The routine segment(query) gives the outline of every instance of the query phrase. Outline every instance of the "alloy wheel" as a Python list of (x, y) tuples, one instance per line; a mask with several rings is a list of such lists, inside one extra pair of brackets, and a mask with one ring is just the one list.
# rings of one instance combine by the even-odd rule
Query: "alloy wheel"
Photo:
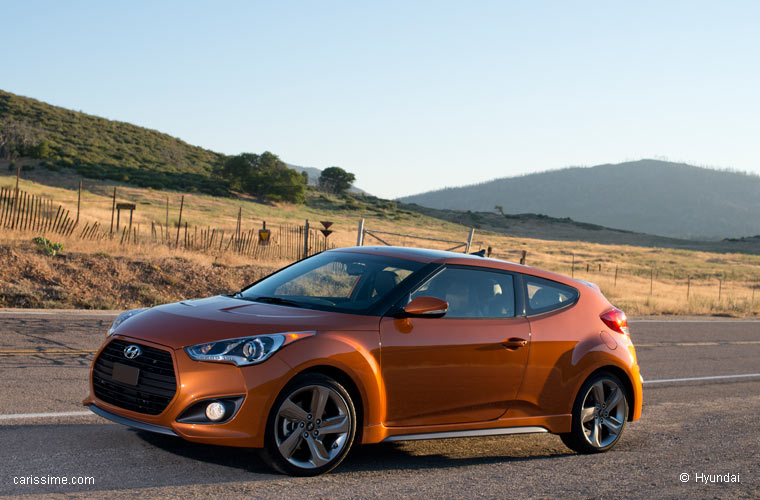
[(595, 382), (586, 393), (581, 409), (581, 423), (586, 441), (596, 449), (606, 448), (616, 441), (622, 430), (627, 416), (627, 407), (625, 394), (622, 388), (613, 380), (605, 378)]
[(352, 424), (347, 402), (340, 393), (333, 388), (315, 384), (300, 387), (283, 400), (274, 419), (274, 432), (275, 444), (282, 458), (299, 469), (314, 469), (326, 466), (341, 455), (348, 442)]

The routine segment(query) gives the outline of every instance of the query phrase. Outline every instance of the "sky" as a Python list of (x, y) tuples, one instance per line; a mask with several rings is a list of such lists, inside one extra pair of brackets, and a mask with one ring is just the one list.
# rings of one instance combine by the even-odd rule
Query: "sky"
[(356, 174), (356, 185), (376, 195), (389, 198), (543, 170), (654, 158), (760, 173), (760, 2), (642, 1), (631, 2), (465, 1), (214, 1), (46, 2), (0, 0), (0, 89), (68, 108), (156, 129), (196, 145), (226, 154), (271, 151), (290, 164), (323, 168), (336, 165)]

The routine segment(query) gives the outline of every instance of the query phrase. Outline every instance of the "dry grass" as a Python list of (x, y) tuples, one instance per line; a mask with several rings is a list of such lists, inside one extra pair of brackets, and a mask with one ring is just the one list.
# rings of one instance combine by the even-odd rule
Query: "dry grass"
[(10, 243), (0, 240), (0, 266), (3, 270), (0, 280), (0, 307), (103, 309), (123, 309), (154, 305), (186, 299), (233, 292), (273, 271), (273, 267), (249, 264), (233, 266), (205, 260), (201, 256), (163, 255), (151, 255), (147, 252), (132, 256), (110, 254), (103, 251), (88, 253), (67, 251), (56, 257), (45, 256), (35, 249), (31, 242), (17, 240)]
[[(273, 269), (288, 263), (284, 261), (255, 261), (232, 253), (216, 252), (208, 254), (147, 243), (151, 221), (165, 222), (167, 195), (170, 208), (170, 225), (176, 224), (182, 194), (119, 186), (117, 199), (138, 204), (133, 224), (140, 226), (142, 245), (120, 246), (117, 240), (93, 242), (47, 235), (65, 246), (62, 259), (52, 259), (38, 254), (29, 241), (38, 234), (0, 231), (0, 247), (3, 251), (0, 282), (0, 305), (47, 307), (124, 307), (187, 296), (202, 296), (238, 288), (266, 269)], [(527, 264), (596, 282), (611, 301), (631, 314), (757, 315), (760, 311), (760, 294), (754, 301), (753, 290), (760, 281), (760, 256), (736, 253), (716, 253), (673, 249), (515, 238), (496, 233), (476, 232), (472, 250), (491, 247), (497, 257), (518, 262), (523, 250), (527, 251)], [(262, 204), (254, 201), (219, 198), (196, 194), (186, 194), (182, 220), (201, 227), (210, 226), (232, 232), (236, 226), (238, 209), (242, 207), (244, 229), (259, 228), (264, 219), (273, 230), (279, 224), (302, 224), (307, 217), (315, 226), (319, 220), (333, 220), (331, 242), (340, 247), (355, 245), (358, 220), (364, 217), (367, 228), (461, 241), (465, 241), (469, 228), (417, 214), (401, 213), (391, 217), (369, 210), (359, 211), (336, 208), (327, 203), (324, 208)], [(123, 282), (106, 293), (98, 293), (95, 278), (80, 302), (71, 298), (79, 295), (80, 280), (73, 279), (56, 285), (33, 306), (34, 300), (8, 299), (11, 290), (26, 289), (33, 295), (53, 281), (60, 267), (72, 276), (77, 273), (88, 274), (87, 265), (98, 269), (100, 282)], [(86, 180), (82, 200), (81, 224), (97, 221), (106, 228), (110, 225), (112, 185)], [(22, 179), (20, 187), (29, 192), (49, 197), (75, 213), (77, 193), (72, 182), (63, 188)], [(150, 273), (154, 266), (156, 276), (166, 276), (164, 269), (196, 284), (188, 288), (178, 284), (176, 291), (153, 282)], [(422, 246), (443, 249), (454, 245), (379, 234), (386, 242), (404, 246)], [(99, 304), (97, 297), (122, 294), (126, 290), (127, 299)], [(144, 283), (155, 291), (142, 295), (129, 283)], [(190, 277), (194, 273), (210, 278), (208, 287)], [(11, 186), (15, 178), (0, 175), (0, 186)], [(66, 289), (66, 298), (56, 298), (55, 286)], [(382, 244), (367, 234), (364, 244)], [(687, 277), (691, 283), (687, 301)]]

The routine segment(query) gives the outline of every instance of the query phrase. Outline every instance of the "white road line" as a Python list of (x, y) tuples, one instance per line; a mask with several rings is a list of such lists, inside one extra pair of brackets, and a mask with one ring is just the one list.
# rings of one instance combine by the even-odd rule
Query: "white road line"
[(716, 346), (739, 345), (753, 345), (760, 344), (760, 340), (758, 341), (709, 341), (701, 342), (697, 341), (693, 342), (674, 342), (638, 343), (634, 344), (636, 348), (643, 347), (669, 347), (684, 346), (688, 347), (693, 346)]
[(12, 316), (19, 315), (44, 315), (67, 316), (115, 316), (119, 314), (119, 312), (93, 310), (79, 311), (66, 310), (46, 311), (4, 311), (0, 310), (0, 315), (8, 315)]
[[(36, 418), (76, 417), (77, 416), (91, 416), (95, 414), (90, 411), (72, 411), (70, 412), (44, 413), (14, 414), (10, 414), (0, 415), (0, 420), (14, 420)], [(727, 379), (760, 377), (760, 373), (750, 374), (724, 375), (666, 379), (644, 380), (643, 384), (651, 384), (675, 382)]]
[(68, 417), (89, 416), (95, 414), (90, 411), (72, 411), (68, 412), (46, 413), (13, 414), (6, 414), (4, 415), (0, 414), (0, 420), (14, 420), (36, 418), (45, 418)]
[(663, 320), (655, 320), (643, 319), (641, 320), (629, 319), (629, 323), (661, 323), (665, 324), (672, 323), (755, 323), (760, 325), (760, 320), (727, 319), (716, 319), (694, 320), (681, 319)]
[(679, 378), (667, 379), (645, 380), (642, 382), (645, 384), (649, 384), (666, 383), (673, 382), (696, 381), (708, 380), (729, 379), (741, 378), (760, 377), (760, 373), (754, 373), (752, 374), (722, 375), (718, 376), (707, 376), (697, 377)]

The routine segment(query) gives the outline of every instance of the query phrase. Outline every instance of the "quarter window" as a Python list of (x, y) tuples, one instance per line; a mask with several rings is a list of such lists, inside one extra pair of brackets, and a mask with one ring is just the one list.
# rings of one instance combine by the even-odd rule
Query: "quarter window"
[(577, 300), (579, 294), (577, 290), (571, 287), (552, 281), (525, 275), (524, 278), (526, 286), (527, 304), (528, 314), (538, 314), (550, 311), (564, 307), (573, 303)]
[(445, 318), (507, 318), (515, 316), (515, 307), (513, 278), (511, 274), (479, 270), (452, 268), (446, 268), (427, 281), (411, 294), (411, 298), (422, 296), (430, 296), (439, 298), (448, 302), (449, 308)]

